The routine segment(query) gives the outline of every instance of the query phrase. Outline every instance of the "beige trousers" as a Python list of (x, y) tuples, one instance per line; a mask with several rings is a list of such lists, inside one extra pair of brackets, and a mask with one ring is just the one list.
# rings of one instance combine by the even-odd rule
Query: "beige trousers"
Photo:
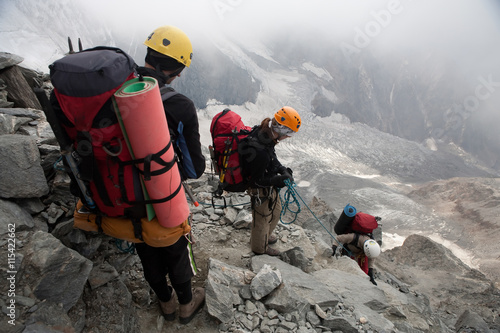
[(262, 254), (266, 252), (268, 245), (268, 239), (276, 227), (280, 219), (281, 207), (281, 200), (278, 191), (272, 187), (270, 188), (252, 188), (247, 191), (251, 197), (253, 221), (251, 227), (251, 250), (257, 254)]

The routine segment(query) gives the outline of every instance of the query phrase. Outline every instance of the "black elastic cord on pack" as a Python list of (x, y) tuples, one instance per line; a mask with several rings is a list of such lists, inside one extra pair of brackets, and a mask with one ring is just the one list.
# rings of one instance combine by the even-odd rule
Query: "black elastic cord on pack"
[(142, 232), (142, 228), (141, 219), (139, 218), (132, 217), (130, 219), (132, 223), (134, 231), (134, 237), (140, 240), (143, 241)]
[[(120, 167), (127, 166), (127, 165), (144, 164), (144, 170), (138, 169), (139, 173), (143, 174), (145, 180), (150, 180), (152, 176), (156, 176), (168, 172), (172, 168), (175, 163), (175, 158), (167, 162), (160, 157), (165, 154), (172, 145), (172, 141), (170, 139), (168, 143), (162, 150), (157, 153), (148, 155), (144, 158), (136, 159), (133, 160), (120, 162)], [(151, 162), (153, 161), (165, 167), (155, 171), (151, 171)]]

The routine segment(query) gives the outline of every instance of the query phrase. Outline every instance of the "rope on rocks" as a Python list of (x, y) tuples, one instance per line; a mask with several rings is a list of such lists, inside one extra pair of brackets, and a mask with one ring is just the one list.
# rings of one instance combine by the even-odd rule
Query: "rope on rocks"
[[(285, 180), (286, 190), (284, 196), (282, 200), (282, 208), (280, 217), (280, 221), (284, 224), (290, 224), (296, 221), (298, 215), (301, 211), (299, 199), (303, 204), (310, 212), (318, 223), (322, 226), (338, 245), (346, 251), (348, 255), (352, 257), (353, 255), (342, 243), (337, 240), (335, 236), (331, 233), (314, 213), (295, 189), (296, 185), (293, 181), (293, 183), (288, 179)], [(295, 215), (291, 222), (283, 222), (282, 218), (287, 212), (288, 211)], [(291, 204), (296, 206), (298, 208), (295, 210), (289, 209)], [(281, 198), (281, 192), (280, 195)]]

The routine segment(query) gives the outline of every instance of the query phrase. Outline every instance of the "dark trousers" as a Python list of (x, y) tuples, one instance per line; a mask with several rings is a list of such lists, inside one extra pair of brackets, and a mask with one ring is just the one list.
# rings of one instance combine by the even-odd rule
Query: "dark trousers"
[(167, 247), (153, 247), (143, 243), (136, 244), (136, 249), (142, 264), (145, 278), (162, 303), (171, 299), (171, 287), (167, 284), (166, 276), (168, 275), (174, 289), (175, 289), (180, 304), (186, 304), (190, 302), (192, 298), (191, 279), (196, 273), (196, 268), (190, 242), (185, 237), (181, 237), (175, 244)]

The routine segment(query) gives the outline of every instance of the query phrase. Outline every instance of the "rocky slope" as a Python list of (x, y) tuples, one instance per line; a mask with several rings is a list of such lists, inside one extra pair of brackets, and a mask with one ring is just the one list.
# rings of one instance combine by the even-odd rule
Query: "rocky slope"
[[(408, 237), (402, 246), (384, 252), (377, 262), (377, 286), (373, 285), (350, 258), (332, 258), (331, 245), (334, 239), (329, 235), (337, 218), (322, 200), (315, 198), (308, 204), (314, 215), (305, 208), (293, 224), (279, 224), (277, 247), (284, 252), (280, 258), (252, 255), (249, 246), (249, 224), (251, 220), (247, 195), (234, 195), (227, 198), (228, 207), (223, 207), (221, 200), (211, 204), (214, 178), (208, 174), (190, 184), (202, 206), (192, 209), (192, 219), (195, 257), (200, 272), (193, 281), (196, 286), (205, 286), (207, 290), (206, 306), (188, 326), (165, 322), (160, 314), (155, 297), (145, 282), (138, 257), (130, 252), (128, 246), (104, 235), (87, 233), (73, 228), (72, 217), (75, 202), (68, 190), (68, 177), (58, 167), (58, 147), (41, 111), (34, 108), (20, 108), (0, 108), (0, 150), (0, 244), (5, 262), (0, 269), (0, 305), (5, 316), (0, 325), (1, 332), (155, 332), (176, 330), (180, 332), (339, 332), (497, 332), (500, 328), (500, 292), (480, 271), (469, 268), (444, 247), (425, 237), (415, 235)], [(32, 100), (32, 95), (23, 95), (22, 100)], [(19, 75), (16, 81), (29, 86)], [(9, 63), (1, 72), (16, 66)]]

